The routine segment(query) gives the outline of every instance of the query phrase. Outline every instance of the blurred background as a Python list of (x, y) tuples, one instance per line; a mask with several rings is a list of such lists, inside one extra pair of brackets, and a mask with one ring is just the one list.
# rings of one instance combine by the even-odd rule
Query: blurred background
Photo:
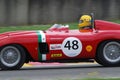
[(61, 23), (76, 22), (78, 21), (80, 16), (83, 14), (87, 14), (94, 13), (96, 19), (109, 19), (107, 20), (114, 19), (120, 19), (120, 0), (0, 0), (0, 26), (8, 26), (15, 25), (13, 26), (20, 25), (37, 25), (42, 24), (57, 23)]

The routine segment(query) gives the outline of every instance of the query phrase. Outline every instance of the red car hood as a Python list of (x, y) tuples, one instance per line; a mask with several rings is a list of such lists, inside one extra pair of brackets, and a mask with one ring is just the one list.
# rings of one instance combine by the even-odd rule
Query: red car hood
[(24, 36), (25, 35), (32, 34), (33, 32), (33, 36), (35, 32), (36, 34), (36, 31), (12, 31), (14, 32), (9, 32), (1, 33), (0, 36), (0, 40), (7, 38), (14, 35), (15, 36), (19, 35)]
[(35, 31), (14, 31), (10, 32), (7, 32), (0, 34), (0, 36), (4, 36), (17, 35), (21, 35), (28, 34), (35, 33)]
[(115, 23), (101, 20), (95, 20), (95, 28), (101, 30), (120, 30), (120, 24)]

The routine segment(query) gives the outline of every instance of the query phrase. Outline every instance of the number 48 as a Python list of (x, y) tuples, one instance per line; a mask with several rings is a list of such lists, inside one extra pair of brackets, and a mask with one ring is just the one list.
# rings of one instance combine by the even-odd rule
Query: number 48
[(72, 40), (74, 41), (67, 41), (65, 44), (64, 48), (68, 48), (68, 50), (72, 50), (70, 49), (77, 50), (79, 48), (78, 43), (78, 41), (76, 40)]

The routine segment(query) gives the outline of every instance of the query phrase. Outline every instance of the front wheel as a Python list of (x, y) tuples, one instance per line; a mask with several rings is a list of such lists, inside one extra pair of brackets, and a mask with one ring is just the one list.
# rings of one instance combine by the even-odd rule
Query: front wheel
[(98, 48), (96, 56), (96, 61), (102, 65), (105, 66), (119, 66), (120, 64), (120, 43), (117, 41), (106, 41), (102, 43), (101, 43), (99, 47)]
[(8, 45), (10, 46), (6, 46), (1, 49), (0, 54), (0, 68), (3, 70), (16, 70), (21, 68), (25, 61), (25, 57), (26, 58), (24, 50), (21, 46), (17, 45)]

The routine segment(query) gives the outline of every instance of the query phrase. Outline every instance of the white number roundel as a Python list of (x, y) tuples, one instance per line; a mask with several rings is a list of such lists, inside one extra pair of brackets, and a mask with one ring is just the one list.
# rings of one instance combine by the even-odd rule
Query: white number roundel
[(62, 43), (62, 50), (65, 55), (69, 57), (75, 57), (79, 55), (81, 53), (82, 49), (82, 44), (80, 40), (78, 38), (74, 37), (69, 37), (65, 39)]

